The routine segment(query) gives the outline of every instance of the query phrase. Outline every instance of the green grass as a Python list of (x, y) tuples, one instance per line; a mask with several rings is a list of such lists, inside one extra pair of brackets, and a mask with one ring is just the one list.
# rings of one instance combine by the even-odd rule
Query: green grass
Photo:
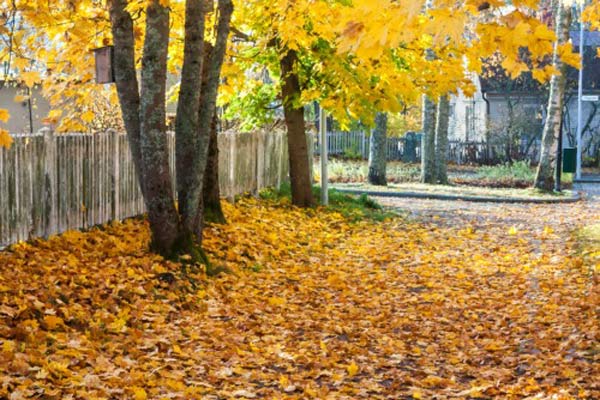
[[(493, 187), (500, 188), (526, 188), (532, 186), (534, 181), (536, 170), (527, 161), (518, 161), (512, 164), (503, 164), (492, 166), (448, 165), (448, 174), (450, 183), (463, 186)], [(368, 166), (365, 160), (347, 160), (333, 159), (328, 162), (328, 178), (331, 183), (347, 183), (366, 182), (368, 175)], [(387, 178), (389, 183), (401, 183), (418, 182), (420, 177), (420, 164), (410, 164), (394, 161), (387, 163)], [(568, 187), (572, 184), (572, 174), (563, 174), (562, 179), (563, 186)], [(314, 164), (314, 176), (320, 180), (320, 166), (317, 160)]]
[(512, 179), (533, 182), (535, 175), (535, 171), (527, 161), (518, 161), (511, 164), (504, 164), (492, 166), (483, 166), (477, 169), (476, 175), (480, 178), (494, 180), (498, 180), (510, 178)]
[[(346, 218), (354, 222), (365, 219), (376, 221), (382, 221), (388, 218), (396, 217), (397, 214), (387, 211), (378, 203), (366, 195), (351, 195), (343, 193), (334, 189), (328, 190), (329, 198), (329, 205), (325, 208), (329, 211), (341, 213)], [(291, 202), (291, 187), (289, 183), (283, 183), (279, 189), (271, 188), (260, 191), (259, 196), (264, 199), (275, 200), (286, 199)], [(316, 201), (320, 204), (321, 194), (321, 188), (314, 185), (312, 190)]]

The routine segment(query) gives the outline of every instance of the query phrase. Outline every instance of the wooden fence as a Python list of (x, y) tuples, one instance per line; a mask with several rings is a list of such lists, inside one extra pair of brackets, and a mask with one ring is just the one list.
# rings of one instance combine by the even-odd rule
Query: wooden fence
[[(46, 128), (35, 135), (22, 134), (13, 136), (14, 141), (10, 149), (0, 149), (0, 247), (35, 237), (45, 237), (71, 229), (86, 228), (113, 220), (118, 220), (142, 214), (145, 210), (126, 136), (113, 131), (100, 134), (85, 134), (75, 133), (55, 135)], [(238, 194), (255, 191), (268, 186), (277, 186), (288, 177), (287, 139), (284, 131), (267, 132), (262, 131), (250, 133), (225, 132), (218, 135), (220, 189), (223, 196), (231, 198)], [(175, 137), (169, 132), (168, 137), (171, 173), (175, 176)]]

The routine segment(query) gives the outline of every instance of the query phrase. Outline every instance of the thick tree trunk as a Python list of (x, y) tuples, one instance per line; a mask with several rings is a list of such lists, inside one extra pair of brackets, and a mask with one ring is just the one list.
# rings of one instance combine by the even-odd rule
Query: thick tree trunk
[(192, 169), (189, 173), (193, 173), (199, 180), (194, 186), (188, 188), (188, 208), (182, 217), (193, 230), (194, 237), (199, 245), (202, 241), (203, 219), (203, 204), (204, 176), (207, 166), (211, 126), (216, 110), (216, 101), (221, 69), (225, 55), (233, 9), (233, 3), (229, 0), (220, 0), (218, 6), (218, 19), (215, 45), (211, 52), (208, 64), (206, 66), (206, 82), (202, 84), (200, 102), (198, 111), (198, 138), (194, 154)]
[(302, 106), (298, 104), (299, 98), (301, 94), (301, 89), (298, 76), (295, 70), (297, 64), (299, 60), (296, 51), (288, 49), (285, 55), (280, 60), (280, 64), (282, 81), (282, 92), (285, 121), (288, 133), (288, 145), (290, 172), (290, 176), (292, 195), (292, 204), (301, 207), (310, 207), (314, 205), (314, 199), (312, 193), (312, 186), (310, 176), (310, 165), (309, 161), (307, 140), (305, 131), (304, 116), (304, 110)]
[(571, 9), (560, 1), (557, 8), (556, 23), (556, 32), (558, 39), (555, 45), (553, 59), (553, 66), (562, 73), (560, 75), (556, 75), (551, 78), (547, 114), (542, 136), (542, 146), (539, 165), (538, 166), (534, 186), (539, 189), (547, 191), (553, 190), (554, 184), (554, 178), (553, 173), (556, 166), (556, 157), (558, 137), (561, 133), (561, 124), (564, 100), (566, 81), (565, 77), (566, 73), (566, 65), (560, 60), (557, 49), (560, 44), (566, 43), (569, 39), (569, 28), (571, 20)]
[(175, 206), (168, 160), (168, 152), (166, 136), (166, 107), (165, 103), (167, 58), (169, 35), (169, 12), (166, 7), (161, 6), (159, 0), (154, 0), (148, 6), (146, 12), (146, 32), (142, 60), (142, 77), (140, 110), (142, 159), (144, 167), (143, 183), (145, 188), (145, 201), (152, 234), (152, 249), (160, 254), (170, 256), (179, 234), (179, 220)]
[(448, 95), (440, 97), (438, 105), (435, 134), (435, 152), (436, 174), (436, 182), (443, 184), (448, 184), (447, 169), (448, 133), (449, 123), (449, 108), (450, 108)]
[(176, 135), (176, 158), (177, 180), (178, 204), (183, 226), (189, 236), (196, 232), (195, 218), (190, 217), (197, 204), (191, 205), (195, 201), (192, 189), (200, 186), (201, 178), (194, 168), (194, 158), (199, 138), (199, 115), (198, 110), (200, 105), (202, 82), (201, 78), (204, 52), (204, 43), (205, 9), (203, 0), (187, 0), (185, 7), (185, 30), (184, 53), (175, 129)]
[(109, 9), (114, 47), (114, 65), (115, 81), (119, 100), (121, 107), (122, 116), (137, 177), (143, 194), (145, 189), (142, 181), (143, 171), (140, 137), (140, 101), (137, 76), (135, 66), (135, 47), (132, 18), (125, 8), (127, 4), (127, 0), (113, 0)]
[(427, 96), (423, 94), (422, 119), (422, 130), (421, 153), (421, 182), (432, 184), (436, 183), (435, 143), (436, 104)]
[(368, 166), (369, 164), (368, 175), (368, 183), (375, 185), (387, 185), (386, 174), (386, 155), (387, 113), (377, 113), (375, 120), (376, 126), (371, 133)]

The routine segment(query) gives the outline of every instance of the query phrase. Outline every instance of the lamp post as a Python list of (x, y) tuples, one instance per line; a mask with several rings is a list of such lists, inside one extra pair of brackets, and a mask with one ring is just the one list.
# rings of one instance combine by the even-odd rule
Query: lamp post
[(577, 145), (576, 150), (576, 179), (581, 179), (582, 155), (582, 106), (583, 84), (583, 76), (584, 62), (583, 58), (584, 54), (584, 24), (582, 19), (582, 15), (584, 7), (584, 2), (582, 1), (580, 5), (580, 11), (579, 16), (580, 20), (579, 43), (579, 51), (581, 62), (578, 77), (578, 87), (577, 120), (577, 124), (576, 141)]
[(328, 154), (328, 150), (326, 120), (326, 112), (320, 105), (319, 110), (319, 127), (320, 155), (321, 177), (321, 202), (323, 206), (328, 206), (328, 173), (327, 168)]

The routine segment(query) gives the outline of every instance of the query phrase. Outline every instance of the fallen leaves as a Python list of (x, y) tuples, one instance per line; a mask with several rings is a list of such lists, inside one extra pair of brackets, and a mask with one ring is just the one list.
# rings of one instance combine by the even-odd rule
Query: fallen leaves
[[(599, 355), (598, 292), (588, 266), (573, 252), (574, 244), (555, 212), (562, 206), (531, 207), (525, 214), (536, 220), (530, 224), (444, 225), (444, 219), (421, 224), (398, 219), (379, 223), (365, 222), (350, 223), (339, 214), (296, 209), (287, 205), (244, 199), (235, 206), (224, 204), (229, 225), (206, 227), (205, 246), (212, 260), (230, 272), (208, 279), (203, 271), (163, 259), (147, 252), (148, 232), (145, 223), (134, 219), (85, 232), (72, 232), (44, 241), (17, 244), (0, 256), (0, 398), (61, 398), (188, 399), (255, 398), (323, 399), (578, 398), (599, 398)], [(567, 215), (594, 216), (577, 204)]]

